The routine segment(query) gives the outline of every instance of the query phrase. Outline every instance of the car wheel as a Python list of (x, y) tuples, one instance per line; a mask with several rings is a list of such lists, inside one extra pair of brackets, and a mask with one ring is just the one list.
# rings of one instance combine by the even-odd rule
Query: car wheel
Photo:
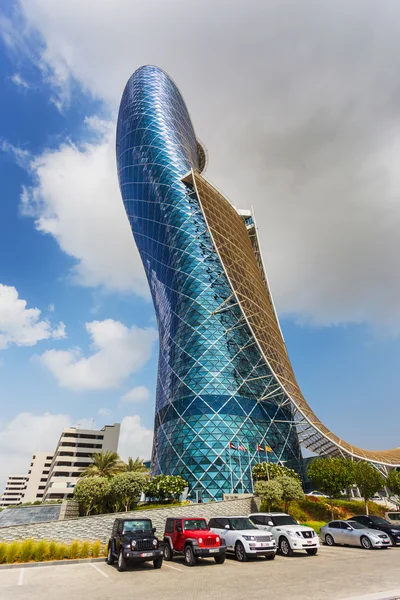
[(163, 557), (161, 556), (153, 561), (153, 565), (155, 569), (160, 569), (162, 567), (163, 561)]
[(370, 549), (372, 548), (372, 544), (370, 540), (367, 536), (362, 536), (360, 540), (361, 544), (362, 547), (369, 550)]
[(218, 564), (223, 564), (225, 561), (226, 557), (225, 553), (222, 554), (214, 557), (215, 562)]
[(325, 543), (329, 546), (334, 546), (335, 544), (334, 538), (329, 534), (328, 533), (325, 537)]
[(318, 550), (317, 548), (309, 548), (311, 549), (306, 549), (307, 554), (309, 555), (313, 555), (313, 556), (317, 554)]
[(283, 556), (289, 557), (293, 555), (293, 551), (291, 547), (289, 542), (286, 537), (282, 537), (280, 540), (279, 545), (280, 550)]
[(243, 545), (240, 541), (238, 541), (235, 546), (235, 555), (237, 560), (241, 562), (245, 562), (248, 558)]
[(266, 555), (265, 554), (265, 558), (270, 561), (275, 559), (275, 552), (271, 553), (270, 553)]
[(192, 546), (189, 543), (185, 548), (184, 554), (185, 562), (186, 566), (191, 566), (195, 565), (196, 561)]
[(164, 546), (164, 560), (169, 561), (170, 561), (173, 559), (173, 555), (170, 544), (168, 541), (165, 541)]
[(119, 553), (118, 558), (117, 568), (119, 572), (123, 572), (126, 571), (127, 566), (127, 562), (124, 556), (123, 555), (123, 551), (122, 549)]
[(112, 552), (112, 548), (111, 544), (109, 544), (106, 561), (107, 564), (110, 565), (114, 564), (115, 560), (113, 555)]

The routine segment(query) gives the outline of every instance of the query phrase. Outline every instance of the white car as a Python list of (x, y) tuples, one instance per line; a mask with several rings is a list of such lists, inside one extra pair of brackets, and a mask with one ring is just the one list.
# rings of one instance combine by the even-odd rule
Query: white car
[(248, 516), (258, 529), (270, 532), (273, 536), (277, 544), (279, 551), (285, 556), (292, 556), (294, 551), (300, 550), (304, 550), (310, 555), (316, 555), (319, 547), (319, 539), (314, 530), (310, 527), (300, 525), (291, 517), (287, 514), (283, 513), (255, 513)]
[(321, 492), (315, 490), (311, 492), (310, 492), (304, 495), (307, 496), (311, 496), (319, 498), (328, 498), (330, 497), (326, 495)]
[(267, 532), (261, 533), (247, 517), (243, 516), (215, 517), (210, 519), (209, 524), (210, 529), (224, 539), (227, 547), (227, 552), (233, 552), (238, 560), (242, 562), (253, 556), (263, 555), (269, 560), (273, 560), (275, 557), (277, 546), (273, 536)]

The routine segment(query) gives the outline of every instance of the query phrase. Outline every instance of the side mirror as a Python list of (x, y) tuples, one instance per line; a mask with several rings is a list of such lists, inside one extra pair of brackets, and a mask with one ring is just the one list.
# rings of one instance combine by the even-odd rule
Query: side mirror
[(228, 530), (230, 529), (230, 527), (228, 523), (226, 526), (225, 524), (225, 529)]
[(156, 531), (156, 527), (153, 527), (152, 530), (153, 533), (157, 532)]
[(268, 521), (267, 524), (268, 526), (272, 526), (275, 524), (271, 521)]

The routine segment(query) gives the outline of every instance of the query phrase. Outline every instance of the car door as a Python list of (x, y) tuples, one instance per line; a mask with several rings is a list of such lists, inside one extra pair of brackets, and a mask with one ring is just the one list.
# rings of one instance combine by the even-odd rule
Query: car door
[(350, 524), (344, 522), (340, 522), (340, 529), (341, 543), (351, 545), (358, 545), (358, 541), (357, 530), (353, 529)]
[(224, 537), (228, 549), (233, 549), (235, 544), (236, 532), (232, 528), (229, 518), (220, 518), (218, 520), (221, 526), (221, 532), (220, 537)]
[(174, 523), (174, 529), (172, 538), (174, 551), (175, 550), (181, 552), (183, 549), (182, 521), (180, 520), (175, 520)]
[(123, 529), (123, 522), (121, 521), (119, 521), (117, 527), (115, 542), (115, 545), (116, 553), (119, 554), (120, 546), (121, 542), (121, 538)]

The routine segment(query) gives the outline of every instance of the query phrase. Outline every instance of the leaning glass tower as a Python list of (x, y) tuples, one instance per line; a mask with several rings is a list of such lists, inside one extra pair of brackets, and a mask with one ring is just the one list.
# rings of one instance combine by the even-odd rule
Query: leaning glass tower
[[(180, 475), (189, 483), (191, 494), (200, 490), (204, 499), (221, 499), (223, 493), (252, 492), (251, 467), (261, 461), (280, 462), (295, 468), (299, 465), (301, 454), (292, 405), (276, 371), (267, 359), (262, 335), (269, 326), (272, 338), (281, 336), (262, 263), (253, 216), (249, 211), (237, 211), (202, 175), (206, 162), (205, 151), (197, 139), (185, 104), (177, 87), (165, 72), (155, 66), (146, 66), (137, 70), (128, 81), (121, 101), (117, 130), (117, 157), (120, 188), (126, 211), (146, 272), (156, 312), (159, 332), (159, 358), (152, 466), (152, 475), (163, 473)], [(264, 316), (259, 314), (264, 302)]]

